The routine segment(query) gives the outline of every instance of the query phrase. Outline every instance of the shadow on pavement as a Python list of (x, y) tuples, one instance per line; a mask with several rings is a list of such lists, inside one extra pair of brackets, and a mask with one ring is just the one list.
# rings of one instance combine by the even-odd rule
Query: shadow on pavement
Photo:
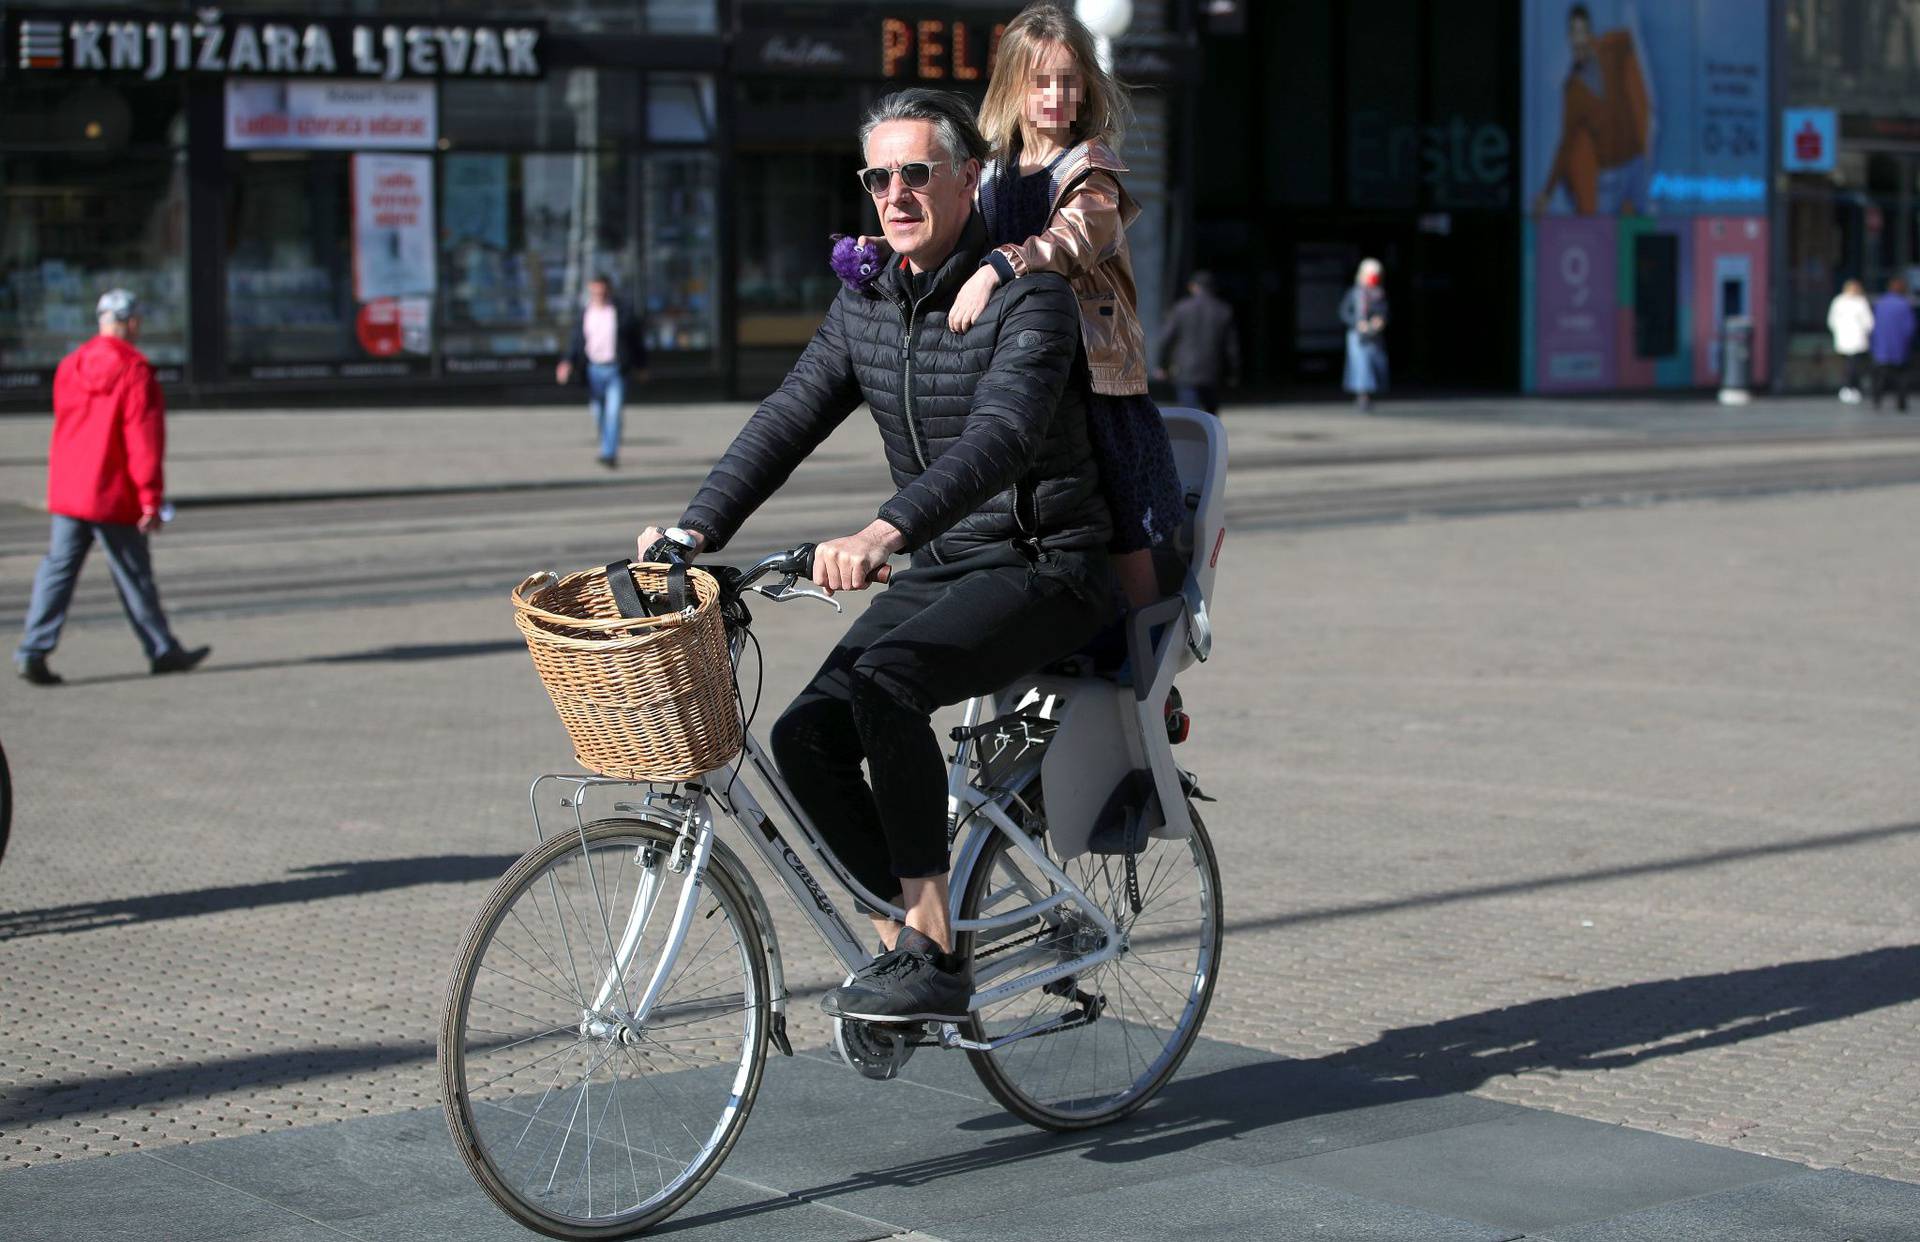
[(1588, 1071), (1627, 1067), (1654, 1059), (1692, 1053), (1920, 1000), (1920, 945), (1906, 945), (1829, 958), (1639, 983), (1534, 1001), (1386, 1032), (1375, 1042), (1321, 1059), (1317, 1064), (1388, 1078), (1414, 1078), (1431, 1089), (1454, 1092), (1471, 1090), (1493, 1078), (1541, 1070)]
[(518, 854), (477, 855), (461, 854), (318, 864), (292, 870), (293, 878), (0, 913), (0, 941), (50, 934), (65, 934), (286, 903), (301, 902), (430, 884), (465, 883), (496, 880), (519, 858)]
[(11, 1090), (0, 1100), (0, 1130), (72, 1115), (138, 1109), (175, 1099), (196, 1098), (431, 1060), (436, 1054), (433, 1043), (408, 1041), (385, 1044), (323, 1047), (262, 1053), (211, 1061), (178, 1063), (128, 1073), (35, 1082)]
[[(397, 662), (402, 663), (438, 661), (526, 650), (524, 640), (516, 638), (509, 640), (490, 640), (456, 643), (394, 645), (365, 651), (288, 659), (227, 663), (210, 663), (192, 672), (195, 679), (213, 675), (323, 665)], [(124, 673), (93, 677), (68, 677), (66, 687), (73, 688), (109, 685), (148, 679), (152, 674)]]
[[(1920, 944), (1823, 959), (1639, 983), (1535, 1001), (1388, 1032), (1373, 1043), (1311, 1061), (1274, 1058), (1176, 1078), (1149, 1107), (1119, 1124), (1071, 1135), (1039, 1133), (1001, 1112), (964, 1120), (957, 1128), (984, 1135), (978, 1147), (872, 1170), (794, 1192), (791, 1198), (817, 1200), (877, 1187), (907, 1187), (997, 1168), (1043, 1153), (1081, 1153), (1090, 1160), (1124, 1165), (1231, 1137), (1244, 1138), (1302, 1119), (1456, 1095), (1498, 1076), (1541, 1070), (1597, 1070), (1722, 1046), (1920, 999)], [(423, 1041), (294, 1050), (22, 1086), (0, 1101), (0, 1129), (81, 1114), (144, 1107), (175, 1098), (198, 1097), (429, 1060), (435, 1047)], [(675, 1219), (669, 1230), (732, 1220), (779, 1209), (786, 1199)]]
[(1920, 835), (1920, 821), (1852, 830), (1590, 870), (1560, 873), (1348, 905), (1315, 907), (1275, 915), (1227, 921), (1226, 927), (1229, 932), (1270, 930), (1292, 926), (1425, 908), (1488, 898), (1538, 892), (1556, 888), (1690, 870), (1767, 858), (1844, 848)]

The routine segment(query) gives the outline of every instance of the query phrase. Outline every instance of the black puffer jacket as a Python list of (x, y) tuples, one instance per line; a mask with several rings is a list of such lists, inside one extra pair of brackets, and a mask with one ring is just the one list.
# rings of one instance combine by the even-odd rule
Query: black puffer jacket
[(987, 251), (984, 225), (976, 211), (955, 250), (914, 305), (911, 277), (895, 262), (863, 293), (844, 289), (780, 388), (762, 403), (700, 488), (679, 524), (704, 533), (709, 549), (722, 547), (742, 523), (864, 399), (879, 428), (897, 492), (877, 514), (905, 534), (908, 551), (927, 546), (940, 559), (996, 543), (1036, 541), (1042, 549), (1104, 547), (1110, 530), (1087, 434), (1085, 365), (1080, 359), (1080, 318), (1074, 294), (1065, 279), (1043, 272), (998, 287), (970, 331), (956, 336), (945, 323), (953, 298)]

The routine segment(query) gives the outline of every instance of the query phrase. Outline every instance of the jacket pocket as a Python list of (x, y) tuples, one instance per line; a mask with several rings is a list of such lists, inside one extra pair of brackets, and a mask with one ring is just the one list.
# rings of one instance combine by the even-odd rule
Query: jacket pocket
[(1116, 295), (1110, 293), (1079, 294), (1078, 300), (1085, 349), (1091, 364), (1112, 363), (1114, 350), (1119, 341), (1119, 314)]

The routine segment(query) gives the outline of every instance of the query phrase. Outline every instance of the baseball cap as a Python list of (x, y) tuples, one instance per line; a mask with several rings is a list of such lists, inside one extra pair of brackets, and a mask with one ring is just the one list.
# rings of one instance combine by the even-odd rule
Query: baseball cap
[(115, 288), (103, 294), (98, 301), (96, 308), (96, 316), (110, 316), (123, 323), (141, 313), (137, 296), (124, 288)]

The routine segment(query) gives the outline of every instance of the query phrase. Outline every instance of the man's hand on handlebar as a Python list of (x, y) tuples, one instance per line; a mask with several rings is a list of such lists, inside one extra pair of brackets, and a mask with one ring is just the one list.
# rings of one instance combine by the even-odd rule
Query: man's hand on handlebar
[[(650, 554), (655, 547), (664, 537), (664, 529), (649, 525), (638, 537), (636, 562), (655, 561), (656, 557)], [(698, 543), (693, 551), (684, 555), (684, 559), (690, 561), (703, 550), (706, 540), (705, 535), (697, 531), (690, 531)]]
[(899, 530), (885, 520), (877, 520), (854, 535), (817, 544), (813, 560), (813, 581), (831, 595), (837, 591), (862, 590), (872, 583), (889, 581), (890, 571), (886, 560), (904, 547), (905, 539)]

